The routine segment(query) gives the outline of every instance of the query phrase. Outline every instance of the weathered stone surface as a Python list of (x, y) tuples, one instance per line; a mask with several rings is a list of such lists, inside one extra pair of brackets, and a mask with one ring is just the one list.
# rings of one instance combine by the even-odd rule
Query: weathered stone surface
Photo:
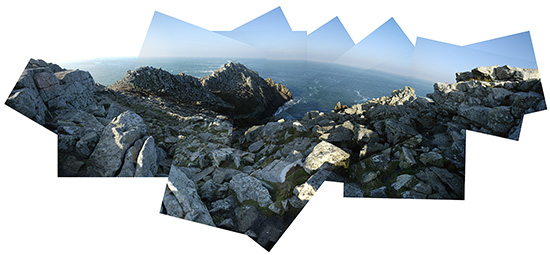
[(115, 175), (122, 165), (122, 160), (126, 151), (134, 142), (145, 134), (146, 128), (145, 124), (140, 116), (130, 111), (126, 111), (113, 120), (104, 130), (94, 151), (90, 157), (91, 166), (90, 171), (92, 175), (111, 177)]
[(51, 84), (39, 90), (40, 95), (50, 110), (69, 109), (75, 109), (86, 110), (90, 107), (95, 106), (97, 102), (95, 100), (93, 96), (95, 83), (89, 72), (78, 70), (72, 70), (68, 71), (64, 71), (55, 73), (56, 78), (60, 81), (56, 84)]
[(287, 172), (294, 167), (302, 166), (302, 159), (298, 159), (294, 162), (290, 162), (285, 160), (276, 160), (275, 160), (264, 168), (256, 171), (252, 173), (252, 176), (270, 182), (281, 183), (285, 181)]
[(443, 156), (439, 153), (432, 151), (429, 152), (420, 154), (419, 160), (424, 164), (427, 165), (431, 165), (441, 167), (443, 167), (445, 163), (445, 160)]
[(349, 159), (350, 155), (341, 149), (335, 146), (328, 142), (322, 141), (314, 147), (313, 151), (308, 155), (305, 161), (304, 165), (304, 169), (310, 174), (323, 169), (328, 170), (332, 170), (338, 167), (347, 167), (349, 164)]
[(412, 185), (415, 180), (414, 176), (407, 174), (402, 174), (404, 175), (399, 175), (396, 180), (391, 186), (393, 188), (398, 191), (402, 189), (403, 188), (411, 188)]
[(347, 197), (364, 197), (364, 190), (356, 183), (346, 183), (344, 186), (344, 196)]
[(386, 189), (388, 188), (385, 186), (383, 186), (381, 187), (370, 191), (369, 195), (370, 197), (381, 198), (387, 198)]
[(166, 192), (163, 199), (163, 204), (167, 214), (168, 215), (180, 218), (184, 218), (184, 212), (182, 207), (175, 196), (170, 192)]
[(251, 144), (248, 148), (249, 151), (254, 153), (255, 152), (259, 151), (265, 144), (263, 140), (258, 140), (258, 141)]
[(99, 136), (97, 132), (93, 131), (92, 131), (88, 133), (87, 133), (77, 142), (75, 146), (75, 150), (76, 154), (82, 158), (88, 158), (92, 152), (95, 147), (95, 146), (99, 140)]
[(251, 206), (243, 206), (235, 209), (235, 217), (237, 225), (237, 230), (242, 233), (246, 232), (249, 228), (253, 226), (253, 224), (256, 220), (258, 218), (259, 214), (258, 210), (255, 207)]
[(230, 187), (235, 193), (239, 202), (243, 202), (249, 200), (257, 202), (259, 206), (264, 207), (270, 206), (268, 205), (272, 203), (271, 197), (267, 188), (263, 186), (261, 182), (257, 179), (253, 177), (243, 173), (234, 176), (230, 182)]
[(144, 143), (145, 139), (141, 138), (134, 142), (134, 144), (126, 151), (123, 163), (123, 165), (119, 174), (117, 177), (134, 177), (135, 175), (137, 160)]
[(401, 148), (401, 152), (399, 166), (403, 169), (411, 168), (412, 166), (416, 165), (416, 161), (415, 159), (412, 151), (406, 147)]
[(26, 88), (21, 89), (12, 91), (11, 95), (7, 98), (6, 104), (15, 110), (19, 112), (25, 116), (31, 119), (39, 124), (44, 125), (46, 120), (45, 119), (47, 109), (42, 100), (36, 91), (36, 89)]
[(323, 169), (316, 172), (304, 183), (296, 186), (293, 191), (297, 198), (301, 200), (310, 200), (315, 193), (326, 180), (330, 179), (331, 173), (330, 171)]
[(174, 195), (181, 206), (185, 216), (182, 218), (189, 220), (213, 226), (215, 225), (207, 208), (200, 199), (195, 182), (188, 178), (187, 175), (178, 168), (172, 167), (168, 180), (168, 187)]
[(153, 177), (157, 174), (158, 170), (157, 152), (157, 148), (155, 145), (155, 141), (153, 136), (147, 137), (139, 154), (136, 162), (136, 166), (135, 177)]
[(460, 197), (464, 197), (464, 179), (456, 174), (452, 173), (446, 169), (435, 167), (433, 167), (429, 169), (434, 172), (439, 178), (444, 183), (450, 187), (453, 192)]

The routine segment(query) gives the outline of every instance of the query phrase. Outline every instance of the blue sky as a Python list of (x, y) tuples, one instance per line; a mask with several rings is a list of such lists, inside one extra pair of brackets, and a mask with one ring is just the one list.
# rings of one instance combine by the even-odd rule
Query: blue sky
[(411, 76), (434, 82), (455, 82), (455, 72), (467, 71), (480, 66), (505, 65), (526, 68), (537, 68), (535, 57), (530, 37), (528, 32), (527, 32), (464, 46), (460, 46), (436, 41), (419, 37), (416, 42), (416, 47), (413, 58)]
[(155, 12), (141, 50), (140, 54), (140, 58), (156, 57), (212, 57), (235, 58), (263, 58), (263, 51), (247, 44), (207, 30), (161, 13)]
[(338, 17), (336, 17), (331, 20), (314, 31), (307, 36), (307, 56), (309, 61), (330, 62), (335, 60), (355, 45), (345, 28)]
[[(373, 68), (383, 71), (400, 74), (408, 74), (410, 59), (403, 59), (398, 56), (410, 56), (414, 50), (414, 46), (393, 18), (391, 18), (345, 53), (335, 61), (337, 63), (367, 69)], [(388, 69), (384, 69), (384, 67), (392, 67)]]

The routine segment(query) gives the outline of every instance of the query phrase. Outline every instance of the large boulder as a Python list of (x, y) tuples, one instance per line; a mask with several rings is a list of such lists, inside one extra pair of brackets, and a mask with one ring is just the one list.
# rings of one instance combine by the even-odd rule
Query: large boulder
[(139, 154), (136, 163), (135, 177), (154, 177), (158, 171), (157, 148), (155, 145), (155, 141), (153, 136), (147, 137)]
[(142, 118), (134, 112), (126, 111), (111, 121), (111, 123), (105, 127), (97, 145), (90, 157), (89, 164), (90, 162), (89, 174), (93, 176), (97, 176), (114, 177), (121, 167), (123, 158), (125, 156), (126, 150), (145, 134), (146, 130), (146, 126)]
[(233, 176), (233, 177), (229, 184), (230, 185), (230, 189), (234, 191), (240, 203), (251, 200), (252, 201), (257, 202), (259, 206), (264, 207), (269, 206), (272, 202), (270, 194), (267, 188), (263, 186), (261, 181), (253, 177), (243, 173)]
[(172, 167), (170, 173), (168, 180), (168, 188), (175, 197), (182, 209), (183, 213), (180, 212), (178, 206), (169, 200), (164, 204), (171, 208), (170, 210), (174, 216), (182, 215), (184, 219), (185, 219), (213, 226), (215, 225), (208, 209), (201, 200), (196, 183), (189, 178), (183, 171), (176, 167)]
[(336, 146), (332, 144), (325, 141), (322, 141), (314, 147), (313, 151), (308, 155), (305, 161), (304, 166), (304, 170), (311, 174), (315, 172), (323, 169), (328, 170), (333, 170), (339, 167), (348, 167), (350, 155), (343, 150)]

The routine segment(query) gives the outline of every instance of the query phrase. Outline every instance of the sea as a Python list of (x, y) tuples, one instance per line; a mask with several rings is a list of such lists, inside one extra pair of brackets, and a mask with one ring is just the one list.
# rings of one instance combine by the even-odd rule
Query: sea
[(294, 98), (278, 110), (276, 115), (286, 119), (301, 119), (306, 112), (314, 110), (325, 112), (333, 110), (338, 102), (345, 105), (351, 105), (365, 102), (371, 99), (386, 96), (390, 96), (393, 90), (408, 86), (413, 88), (418, 96), (425, 96), (433, 91), (433, 82), (380, 71), (371, 69), (367, 70), (338, 64), (289, 60), (241, 59), (209, 58), (176, 58), (140, 59), (133, 57), (126, 58), (102, 58), (90, 60), (59, 63), (63, 67), (69, 69), (77, 69), (89, 71), (96, 82), (106, 86), (110, 85), (124, 77), (128, 70), (133, 70), (141, 66), (151, 66), (163, 69), (173, 74), (183, 73), (199, 78), (209, 75), (229, 61), (238, 62), (255, 71), (263, 78), (272, 78), (274, 82), (284, 84), (291, 92)]

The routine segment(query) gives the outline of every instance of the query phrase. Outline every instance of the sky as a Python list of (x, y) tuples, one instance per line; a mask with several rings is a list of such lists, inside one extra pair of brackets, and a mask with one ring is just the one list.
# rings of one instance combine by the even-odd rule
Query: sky
[(455, 82), (455, 73), (459, 72), (468, 71), (479, 66), (508, 65), (516, 67), (529, 68), (537, 68), (536, 61), (534, 55), (532, 43), (528, 32), (525, 32), (470, 45), (460, 46), (419, 37), (416, 42), (416, 46), (413, 57), (411, 76), (434, 82)]
[(311, 33), (307, 37), (307, 56), (309, 61), (330, 62), (334, 61), (344, 53), (354, 46), (356, 46), (338, 17), (335, 17)]
[(247, 44), (227, 37), (172, 17), (159, 12), (155, 12), (150, 25), (139, 56), (141, 58), (178, 57), (191, 57), (244, 58), (259, 58), (263, 57), (263, 51)]
[[(394, 18), (391, 18), (337, 59), (335, 63), (357, 67), (365, 69), (369, 69), (373, 68), (378, 70), (400, 74), (408, 74), (409, 70), (410, 58), (400, 58), (400, 56), (409, 56), (414, 50), (414, 46), (397, 23)], [(385, 69), (381, 67), (392, 67)], [(390, 61), (395, 63), (387, 63)]]

